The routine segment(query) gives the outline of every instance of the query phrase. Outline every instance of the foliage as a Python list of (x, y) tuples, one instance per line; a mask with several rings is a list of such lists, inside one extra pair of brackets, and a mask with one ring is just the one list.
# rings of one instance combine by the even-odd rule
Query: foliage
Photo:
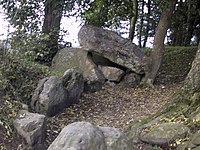
[(31, 60), (32, 61), (37, 61), (43, 64), (44, 63), (49, 62), (49, 57), (48, 57), (51, 52), (48, 46), (47, 47), (47, 42), (49, 42), (50, 38), (50, 34), (40, 33), (28, 34), (30, 33), (22, 33), (18, 31), (19, 32), (15, 31), (18, 32), (12, 36), (10, 43), (13, 50), (20, 53), (25, 55), (27, 59)]
[[(172, 24), (170, 28), (170, 34), (168, 38), (169, 38), (169, 44), (173, 45), (186, 46), (193, 45), (197, 45), (200, 39), (199, 29), (200, 27), (200, 1), (198, 0), (195, 0), (191, 1), (179, 1), (173, 17)], [(191, 41), (192, 37), (194, 39)]]
[[(136, 35), (139, 40), (141, 37), (141, 40), (139, 44), (142, 47), (146, 45), (142, 44), (144, 41), (145, 37), (154, 37), (159, 20), (160, 16), (164, 6), (165, 6), (165, 1), (156, 0), (152, 1), (150, 1), (150, 4), (146, 3), (147, 2), (143, 0), (143, 1), (140, 0), (138, 4), (138, 22), (136, 24)], [(149, 11), (144, 11), (144, 8), (147, 8), (148, 10)], [(141, 6), (144, 5), (143, 7)]]
[(105, 0), (96, 0), (91, 3), (89, 8), (85, 10), (82, 14), (83, 19), (85, 20), (86, 24), (88, 24), (101, 27), (101, 26), (113, 28), (111, 27), (119, 27), (121, 21), (125, 21), (129, 19), (130, 18), (130, 14), (132, 14), (132, 5), (133, 5), (131, 1), (115, 0), (111, 1)]
[[(19, 109), (20, 109), (20, 105), (17, 103), (13, 101), (8, 97), (4, 96), (4, 97), (2, 96), (0, 100), (1, 107), (0, 110), (0, 136), (5, 140), (3, 141), (0, 140), (0, 149), (4, 149), (6, 150), (8, 149), (4, 141), (9, 140), (15, 135), (15, 131), (13, 125), (13, 118), (15, 118)], [(3, 131), (2, 129), (3, 127)]]
[[(61, 1), (49, 0), (38, 0), (34, 1), (24, 0), (13, 0), (15, 1), (7, 0), (1, 0), (0, 4), (3, 8), (7, 16), (8, 21), (17, 29), (12, 34), (11, 40), (12, 49), (17, 50), (29, 55), (31, 55), (38, 61), (50, 65), (52, 59), (55, 54), (58, 50), (58, 41), (62, 41), (62, 35), (60, 39), (59, 38), (60, 26), (60, 22), (64, 5), (65, 0)], [(68, 8), (72, 9), (76, 1), (72, 0), (70, 1), (66, 1), (66, 4), (74, 4)]]
[(8, 96), (11, 100), (14, 100), (22, 102), (26, 104), (30, 103), (31, 96), (37, 84), (38, 80), (49, 74), (48, 68), (26, 59), (25, 56), (19, 53), (20, 54), (7, 56), (1, 60), (0, 69), (0, 82), (1, 82), (0, 86), (0, 90), (3, 94)]
[(6, 11), (7, 17), (10, 23), (19, 30), (23, 30), (25, 32), (34, 32), (39, 30), (39, 25), (41, 25), (41, 19), (43, 8), (42, 10), (41, 4), (42, 0), (28, 1), (30, 0), (2, 0), (0, 3), (0, 4), (4, 9)]
[[(40, 79), (50, 74), (48, 67), (29, 61), (31, 57), (27, 55), (19, 53), (14, 53), (1, 57), (0, 60), (0, 106), (1, 104), (0, 111), (0, 149), (12, 149), (14, 148), (9, 148), (15, 145), (19, 146), (19, 139), (15, 141), (16, 136), (15, 131), (13, 125), (13, 120), (16, 116), (17, 114), (19, 109), (21, 109), (21, 102), (26, 104), (30, 104), (32, 94), (35, 89), (37, 84)], [(12, 141), (12, 145), (10, 142), (8, 141)]]

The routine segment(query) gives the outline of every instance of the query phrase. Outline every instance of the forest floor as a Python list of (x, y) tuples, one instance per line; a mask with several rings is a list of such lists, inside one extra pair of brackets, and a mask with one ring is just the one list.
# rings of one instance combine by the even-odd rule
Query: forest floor
[[(182, 49), (167, 50), (167, 53), (164, 57), (163, 63), (156, 79), (155, 87), (153, 88), (140, 87), (134, 88), (123, 88), (119, 86), (114, 86), (110, 84), (105, 85), (102, 90), (97, 92), (83, 95), (79, 103), (70, 107), (65, 109), (62, 113), (48, 119), (46, 146), (48, 147), (53, 141), (57, 136), (63, 128), (65, 126), (71, 123), (79, 121), (86, 121), (98, 126), (107, 126), (119, 128), (123, 131), (126, 129), (133, 120), (146, 118), (150, 116), (163, 108), (170, 100), (170, 96), (180, 87), (181, 83), (184, 79), (189, 71), (190, 67), (195, 55), (195, 50), (187, 49), (182, 48)], [(12, 138), (7, 138), (3, 139), (6, 131), (0, 133), (0, 150), (3, 150), (3, 146), (10, 150), (19, 148), (19, 143), (22, 142), (20, 138), (14, 135)], [(0, 105), (3, 106), (3, 105), (0, 99)], [(1, 123), (0, 125), (0, 131), (1, 131)], [(138, 147), (138, 149), (144, 149), (139, 147)], [(1, 145), (2, 142), (5, 145)]]
[(104, 126), (115, 127), (125, 131), (128, 127), (131, 122), (137, 119), (141, 119), (146, 118), (150, 116), (160, 110), (165, 104), (169, 102), (169, 98), (179, 86), (179, 84), (171, 84), (166, 86), (162, 85), (156, 85), (155, 88), (122, 88), (118, 86), (113, 87), (105, 86), (104, 89), (98, 92), (90, 94), (84, 94), (79, 104), (74, 105), (66, 109), (60, 114), (48, 119), (48, 124), (46, 144), (48, 145), (52, 143), (53, 141), (64, 127), (69, 124), (75, 122), (80, 121), (84, 121), (89, 122), (97, 126)]

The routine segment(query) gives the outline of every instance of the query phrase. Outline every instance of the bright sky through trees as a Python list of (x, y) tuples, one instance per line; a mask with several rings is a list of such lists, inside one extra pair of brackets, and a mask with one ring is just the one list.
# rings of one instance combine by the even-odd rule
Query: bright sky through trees
[[(66, 30), (67, 30), (69, 34), (65, 36), (64, 37), (64, 41), (71, 42), (73, 47), (79, 47), (78, 38), (78, 32), (81, 26), (81, 19), (78, 19), (76, 22), (76, 17), (72, 17), (68, 18), (67, 17), (63, 17), (61, 23), (61, 29)], [(1, 8), (0, 17), (0, 40), (6, 39), (7, 37), (9, 23), (8, 22), (5, 18), (6, 17)], [(149, 39), (147, 45), (148, 47), (152, 47), (152, 42), (153, 38), (151, 39)], [(134, 43), (136, 44), (139, 42), (135, 36)], [(123, 34), (122, 36), (126, 38), (128, 38), (128, 34)], [(10, 25), (9, 31), (14, 31), (14, 27), (13, 29)]]

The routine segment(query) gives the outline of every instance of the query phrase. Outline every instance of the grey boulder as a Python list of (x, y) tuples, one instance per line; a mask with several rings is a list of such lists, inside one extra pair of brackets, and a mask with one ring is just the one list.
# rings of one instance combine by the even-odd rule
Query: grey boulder
[(170, 143), (175, 141), (177, 139), (185, 138), (187, 134), (188, 134), (190, 129), (184, 125), (177, 123), (169, 122), (171, 123), (164, 123), (156, 126), (151, 130), (147, 133), (141, 136), (140, 139), (144, 142), (151, 144), (160, 145), (166, 145)]
[(185, 149), (190, 150), (188, 149), (195, 150), (199, 150), (200, 148), (200, 130), (198, 131), (197, 132), (193, 134), (188, 137), (190, 139), (188, 141), (184, 142), (181, 143), (177, 148), (177, 150), (187, 150)]
[(127, 73), (123, 78), (120, 83), (121, 86), (124, 87), (129, 88), (133, 88), (139, 85), (141, 81), (141, 76), (135, 73)]
[(18, 134), (23, 137), (28, 144), (28, 145), (32, 147), (36, 147), (44, 142), (45, 138), (46, 130), (46, 118), (44, 115), (33, 113), (31, 113), (25, 110), (21, 110), (18, 115), (16, 119), (15, 119), (13, 123), (15, 128), (16, 129)]
[(72, 68), (77, 70), (82, 73), (85, 81), (85, 86), (84, 90), (87, 92), (93, 92), (101, 89), (101, 88), (105, 81), (105, 78), (103, 74), (98, 68), (97, 66), (93, 61), (90, 54), (86, 50), (79, 48), (64, 48), (66, 49), (61, 49), (55, 56), (52, 63), (52, 69), (60, 74), (63, 74), (67, 69), (71, 69)]
[(78, 103), (84, 88), (84, 84), (83, 75), (81, 74), (77, 71), (73, 69), (68, 69), (64, 74), (62, 78), (61, 77), (62, 83), (62, 84), (65, 90), (67, 90), (68, 95), (67, 96), (67, 106), (73, 104)]
[(142, 52), (136, 45), (132, 44), (130, 40), (123, 38), (116, 33), (112, 31), (101, 28), (88, 25), (83, 25), (85, 26), (82, 26), (78, 34), (78, 39), (81, 47), (91, 52), (91, 53), (95, 53), (110, 60), (110, 61), (127, 68), (134, 72), (139, 74), (143, 74), (144, 72), (143, 61), (144, 55)]
[(132, 150), (133, 148), (125, 134), (122, 133), (119, 129), (108, 127), (96, 127), (91, 124), (87, 122), (75, 122), (65, 127), (58, 136), (49, 147), (48, 150), (53, 150), (57, 149), (62, 150)]
[(122, 78), (125, 74), (125, 73), (124, 71), (120, 69), (115, 67), (105, 66), (99, 66), (100, 70), (101, 70), (105, 77), (108, 81), (116, 82), (120, 82)]
[(106, 148), (103, 134), (98, 128), (94, 126), (89, 123), (85, 122), (75, 122), (77, 123), (73, 123), (65, 127), (58, 136), (49, 147), (48, 150), (106, 150)]
[(131, 143), (128, 137), (122, 132), (118, 129), (117, 128), (109, 127), (99, 127), (99, 128), (103, 133), (105, 139), (107, 150), (133, 150), (133, 145), (131, 145)]
[(60, 79), (54, 76), (48, 77), (50, 78), (45, 78), (39, 81), (38, 86), (34, 92), (31, 103), (31, 108), (35, 111), (39, 113), (44, 114), (48, 116), (53, 116), (58, 113), (62, 111), (64, 108), (68, 107), (73, 104), (78, 102), (82, 92), (83, 92), (84, 83), (82, 74), (81, 74), (75, 70), (71, 69), (70, 69), (65, 72), (64, 76)]

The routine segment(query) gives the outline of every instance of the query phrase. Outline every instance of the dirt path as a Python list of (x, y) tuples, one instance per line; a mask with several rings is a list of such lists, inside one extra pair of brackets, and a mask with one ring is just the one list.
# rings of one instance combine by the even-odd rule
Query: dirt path
[(104, 89), (98, 92), (90, 94), (84, 94), (79, 104), (77, 104), (69, 108), (65, 109), (62, 113), (58, 115), (48, 119), (47, 135), (46, 144), (49, 145), (55, 139), (62, 129), (65, 126), (73, 122), (82, 121), (86, 121), (98, 126), (107, 126), (121, 128), (119, 129), (123, 130), (128, 127), (129, 123), (134, 120), (140, 118), (144, 118), (149, 116), (160, 110), (167, 102), (168, 98), (175, 90), (179, 85), (175, 84), (171, 85), (165, 87), (160, 85), (155, 87), (154, 89), (148, 88), (138, 88), (132, 89), (125, 88), (105, 86)]

